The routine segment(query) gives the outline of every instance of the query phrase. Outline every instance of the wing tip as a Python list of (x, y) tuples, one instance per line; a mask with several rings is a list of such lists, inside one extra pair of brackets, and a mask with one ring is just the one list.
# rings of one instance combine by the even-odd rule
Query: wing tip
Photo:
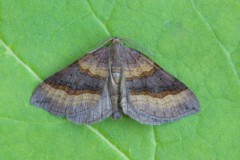
[(38, 96), (38, 88), (37, 88), (32, 95), (30, 99), (30, 104), (34, 106), (38, 106), (39, 108), (39, 101), (40, 103)]

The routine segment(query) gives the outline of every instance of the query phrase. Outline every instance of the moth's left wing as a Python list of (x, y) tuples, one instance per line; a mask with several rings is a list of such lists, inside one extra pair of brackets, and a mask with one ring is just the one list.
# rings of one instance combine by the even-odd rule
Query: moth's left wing
[(124, 113), (143, 124), (155, 125), (164, 123), (176, 120), (188, 115), (198, 112), (200, 110), (198, 102), (193, 92), (188, 89), (185, 85), (175, 78), (169, 74), (156, 64), (141, 53), (133, 49), (129, 48), (124, 48), (124, 54), (125, 60), (123, 63), (124, 72), (123, 73), (126, 80), (124, 80), (121, 87), (122, 97), (123, 97), (121, 102)]
[(97, 50), (92, 53), (88, 54), (61, 71), (55, 74), (47, 79), (37, 88), (33, 94), (31, 99), (31, 103), (36, 106), (40, 107), (55, 115), (63, 117), (65, 116), (71, 121), (75, 123), (82, 124), (90, 124), (98, 122), (106, 118), (112, 114), (112, 109), (108, 87), (108, 57), (109, 47), (105, 47)]

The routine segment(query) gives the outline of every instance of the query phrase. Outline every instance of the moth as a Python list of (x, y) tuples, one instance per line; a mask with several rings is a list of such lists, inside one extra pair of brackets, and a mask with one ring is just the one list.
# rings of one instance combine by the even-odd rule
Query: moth
[(126, 47), (119, 38), (113, 38), (108, 41), (109, 45), (96, 49), (73, 63), (66, 68), (56, 73), (45, 80), (40, 85), (34, 92), (31, 98), (31, 104), (40, 107), (57, 116), (64, 117), (77, 124), (91, 124), (102, 121), (110, 116), (114, 119), (119, 119), (125, 114), (142, 124), (153, 125), (157, 125), (177, 120), (188, 115), (196, 113), (201, 110), (197, 99), (193, 92), (184, 84), (168, 73), (142, 53), (134, 49)]

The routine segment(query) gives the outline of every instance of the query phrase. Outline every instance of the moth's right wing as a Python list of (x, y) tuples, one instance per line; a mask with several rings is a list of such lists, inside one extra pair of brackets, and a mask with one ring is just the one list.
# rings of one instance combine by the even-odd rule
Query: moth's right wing
[(165, 71), (159, 66), (141, 53), (133, 49), (129, 48), (125, 48), (124, 57), (125, 57), (124, 68), (125, 84), (122, 85), (122, 92), (125, 98), (122, 102), (123, 112), (128, 115), (132, 118), (138, 121), (143, 124), (155, 125), (177, 120), (188, 115), (193, 114), (199, 111), (200, 109), (197, 99), (191, 90), (181, 82)]
[(71, 121), (75, 123), (82, 124), (90, 124), (98, 122), (108, 117), (112, 114), (112, 109), (110, 97), (108, 90), (108, 55), (110, 50), (108, 46), (104, 48), (101, 48), (83, 57), (66, 68), (50, 77), (43, 82), (34, 92), (31, 99), (31, 103), (36, 106), (43, 108), (49, 112), (55, 115), (60, 116), (65, 116)]

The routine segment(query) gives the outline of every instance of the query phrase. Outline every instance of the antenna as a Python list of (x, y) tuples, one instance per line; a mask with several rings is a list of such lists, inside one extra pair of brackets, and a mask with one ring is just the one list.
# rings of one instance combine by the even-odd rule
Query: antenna
[(153, 55), (152, 53), (153, 52), (151, 52), (145, 48), (137, 44), (128, 38), (124, 37), (122, 37), (118, 39), (123, 40), (136, 47), (136, 50), (138, 48), (142, 51), (147, 54), (155, 57), (154, 53)]

